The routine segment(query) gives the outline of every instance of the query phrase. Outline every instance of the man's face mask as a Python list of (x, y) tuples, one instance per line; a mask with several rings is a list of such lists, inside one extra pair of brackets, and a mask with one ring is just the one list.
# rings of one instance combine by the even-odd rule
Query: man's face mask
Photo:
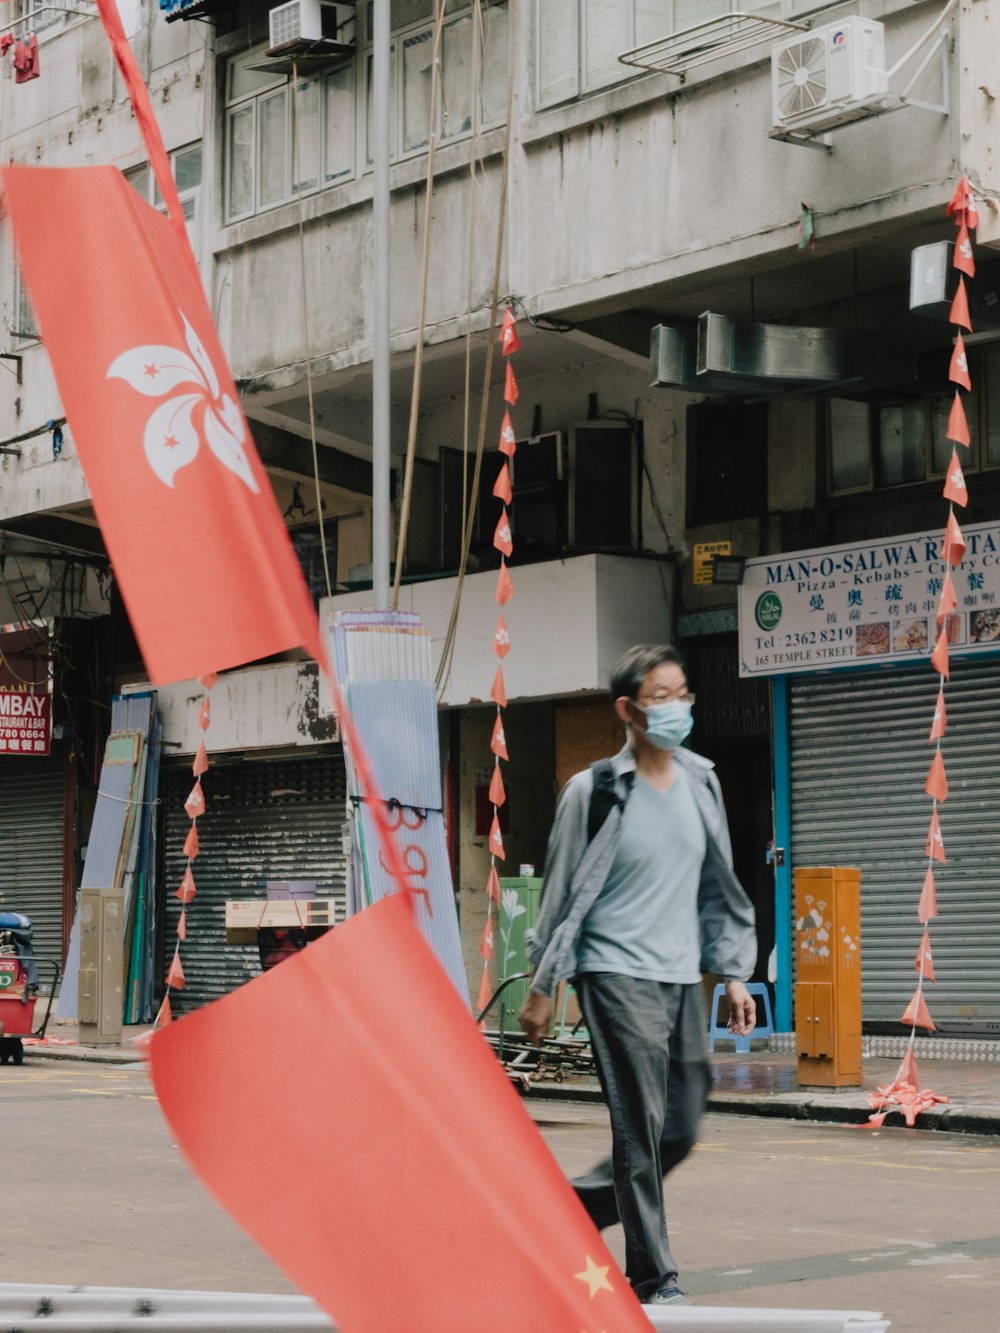
[(644, 714), (646, 721), (645, 737), (655, 747), (664, 750), (672, 750), (678, 748), (690, 734), (693, 724), (692, 704), (686, 700), (675, 699), (647, 706), (635, 703), (635, 707)]

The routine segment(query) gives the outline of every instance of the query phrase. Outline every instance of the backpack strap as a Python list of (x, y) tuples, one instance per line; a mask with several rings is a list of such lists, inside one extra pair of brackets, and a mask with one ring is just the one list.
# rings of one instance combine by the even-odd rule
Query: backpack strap
[[(590, 767), (593, 779), (593, 784), (588, 814), (588, 844), (592, 841), (603, 825), (614, 806), (624, 807), (626, 798), (622, 798), (618, 794), (614, 763), (610, 757), (595, 761)], [(633, 774), (629, 772), (622, 776), (630, 792)]]

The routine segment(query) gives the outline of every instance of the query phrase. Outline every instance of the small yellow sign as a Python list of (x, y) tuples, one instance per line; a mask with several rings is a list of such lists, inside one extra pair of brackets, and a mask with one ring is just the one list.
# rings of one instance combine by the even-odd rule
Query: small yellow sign
[(731, 555), (733, 550), (731, 541), (719, 541), (714, 542), (695, 544), (693, 548), (692, 582), (697, 585), (711, 584), (712, 580), (712, 564), (714, 555)]

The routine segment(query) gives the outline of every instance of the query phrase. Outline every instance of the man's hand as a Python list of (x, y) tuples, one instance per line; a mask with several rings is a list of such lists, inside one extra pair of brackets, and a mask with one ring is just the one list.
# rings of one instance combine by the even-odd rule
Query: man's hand
[(747, 1036), (752, 1032), (756, 1024), (756, 1003), (742, 981), (733, 980), (726, 983), (726, 994), (730, 1010), (728, 1029), (736, 1035)]
[(529, 991), (528, 997), (519, 1015), (519, 1022), (528, 1039), (535, 1044), (540, 1044), (543, 1038), (547, 1036), (551, 1025), (553, 1010), (553, 1001), (551, 996)]

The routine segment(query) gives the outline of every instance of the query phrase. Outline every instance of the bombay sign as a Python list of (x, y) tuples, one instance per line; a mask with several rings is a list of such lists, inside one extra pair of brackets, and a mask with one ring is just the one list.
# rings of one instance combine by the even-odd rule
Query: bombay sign
[[(936, 615), (943, 579), (948, 567), (943, 557), (943, 534), (939, 531), (750, 559), (739, 592), (740, 677), (752, 677), (920, 659), (932, 653), (939, 634)], [(1000, 648), (1000, 522), (963, 528), (967, 546), (964, 558), (952, 575), (959, 605), (945, 622), (950, 646), (963, 654)]]

